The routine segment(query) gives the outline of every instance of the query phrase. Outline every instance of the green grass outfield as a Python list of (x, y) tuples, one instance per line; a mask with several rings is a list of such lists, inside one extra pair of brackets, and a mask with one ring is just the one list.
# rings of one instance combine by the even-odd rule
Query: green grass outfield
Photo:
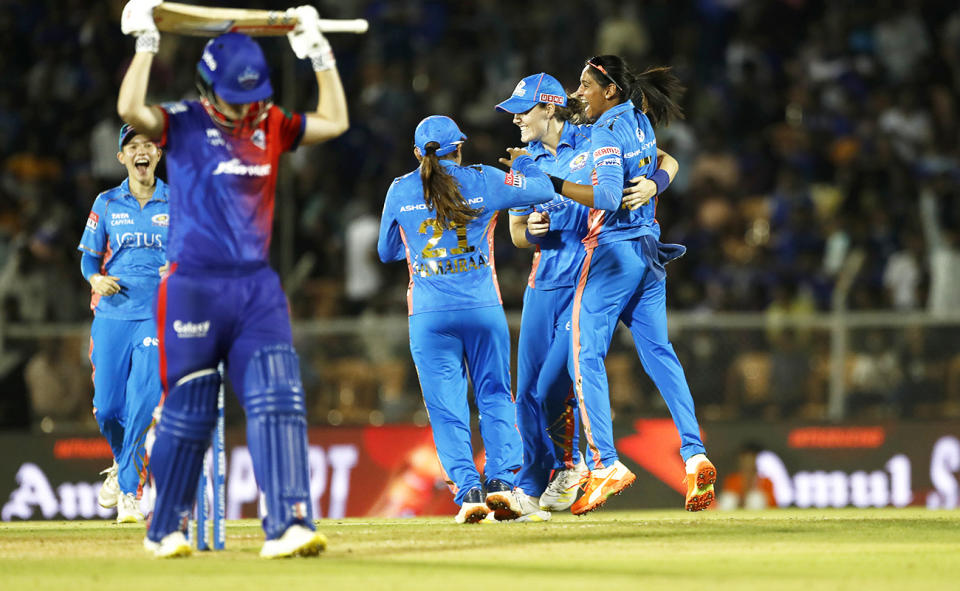
[(486, 591), (557, 589), (600, 591), (630, 589), (711, 590), (784, 589), (919, 590), (956, 589), (960, 576), (960, 511), (929, 511), (918, 509), (882, 510), (779, 510), (759, 512), (689, 514), (682, 511), (600, 512), (581, 518), (561, 514), (548, 523), (457, 526), (451, 518), (321, 520), (318, 527), (329, 539), (329, 548), (319, 559), (261, 560), (257, 556), (263, 537), (257, 521), (247, 520), (228, 523), (227, 551), (199, 553), (182, 560), (155, 560), (142, 551), (143, 526), (118, 526), (102, 521), (0, 523), (0, 586), (4, 591), (42, 589), (71, 591), (144, 590), (184, 591), (201, 590), (373, 590), (482, 589)]

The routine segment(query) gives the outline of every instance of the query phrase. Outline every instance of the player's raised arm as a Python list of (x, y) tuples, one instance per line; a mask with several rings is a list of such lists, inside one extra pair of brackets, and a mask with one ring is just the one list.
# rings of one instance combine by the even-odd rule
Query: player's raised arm
[(334, 138), (345, 132), (349, 125), (347, 103), (330, 44), (320, 30), (318, 13), (314, 7), (305, 5), (290, 9), (298, 18), (299, 23), (294, 31), (287, 34), (290, 44), (298, 58), (310, 60), (316, 75), (318, 87), (318, 102), (315, 110), (305, 114), (306, 122), (300, 145), (320, 143)]
[(136, 37), (136, 53), (122, 81), (117, 103), (117, 111), (120, 118), (131, 125), (141, 133), (151, 137), (157, 137), (162, 134), (164, 121), (160, 108), (146, 104), (146, 95), (152, 59), (158, 50), (160, 35), (153, 20), (152, 9), (160, 4), (162, 0), (131, 0), (124, 6), (121, 23), (122, 33)]

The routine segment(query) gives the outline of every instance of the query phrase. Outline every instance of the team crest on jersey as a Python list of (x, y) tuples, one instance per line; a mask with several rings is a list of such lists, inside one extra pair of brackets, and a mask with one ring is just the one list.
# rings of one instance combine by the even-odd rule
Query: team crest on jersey
[(643, 143), (645, 140), (645, 134), (643, 130), (639, 127), (636, 127), (636, 132), (639, 142)]
[(512, 96), (516, 96), (521, 97), (525, 96), (526, 92), (525, 88), (525, 81), (521, 80), (517, 85), (513, 91)]
[(86, 223), (86, 227), (91, 230), (96, 230), (98, 226), (99, 216), (95, 212), (90, 212), (88, 219)]
[(524, 175), (518, 172), (511, 170), (505, 177), (505, 184), (514, 186), (521, 189), (525, 188), (526, 184), (526, 180)]
[(256, 129), (253, 133), (251, 137), (251, 141), (254, 145), (264, 151), (266, 146), (265, 139), (265, 135), (262, 129)]
[(247, 66), (237, 78), (237, 82), (244, 88), (249, 90), (255, 88), (259, 82), (261, 74), (251, 67)]
[(158, 226), (165, 227), (169, 225), (169, 214), (157, 214), (152, 216), (151, 220), (153, 224)]
[(588, 152), (582, 152), (575, 157), (570, 163), (569, 168), (571, 172), (583, 169), (587, 162), (589, 156)]

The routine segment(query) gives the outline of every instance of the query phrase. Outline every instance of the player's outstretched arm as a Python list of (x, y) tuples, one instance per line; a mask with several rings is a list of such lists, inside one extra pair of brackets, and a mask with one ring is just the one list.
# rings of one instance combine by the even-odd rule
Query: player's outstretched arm
[(159, 137), (163, 131), (163, 116), (159, 108), (146, 104), (146, 95), (152, 59), (158, 50), (160, 36), (153, 20), (152, 12), (154, 7), (160, 4), (160, 0), (130, 0), (124, 7), (121, 23), (122, 33), (136, 37), (136, 53), (122, 81), (117, 103), (117, 111), (120, 118), (131, 125), (140, 133), (153, 137)]
[(315, 8), (311, 6), (300, 6), (288, 10), (297, 15), (299, 23), (294, 31), (288, 33), (288, 39), (294, 52), (298, 58), (310, 60), (316, 75), (318, 87), (318, 103), (315, 111), (306, 114), (306, 124), (300, 145), (320, 143), (334, 138), (345, 132), (349, 125), (347, 103), (330, 44), (320, 31), (319, 16)]

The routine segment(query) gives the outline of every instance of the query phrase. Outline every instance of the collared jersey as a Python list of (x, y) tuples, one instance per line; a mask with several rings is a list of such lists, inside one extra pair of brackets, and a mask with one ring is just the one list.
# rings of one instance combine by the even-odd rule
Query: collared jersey
[(78, 249), (101, 258), (101, 272), (117, 277), (122, 291), (111, 296), (92, 295), (91, 308), (99, 317), (127, 320), (151, 319), (154, 299), (160, 280), (159, 270), (166, 262), (165, 250), (169, 221), (168, 186), (157, 178), (152, 199), (142, 208), (129, 189), (129, 179), (125, 179), (119, 186), (98, 195), (91, 209)]
[(220, 130), (198, 101), (183, 101), (162, 105), (165, 120), (162, 144), (166, 151), (168, 177), (170, 181), (170, 206), (171, 226), (168, 258), (183, 268), (221, 268), (268, 262), (273, 219), (278, 160), (282, 153), (296, 148), (304, 132), (305, 118), (300, 113), (290, 113), (271, 105), (267, 116), (248, 137), (237, 137)]
[(456, 179), (463, 196), (471, 207), (481, 209), (481, 214), (464, 226), (438, 227), (434, 214), (425, 204), (419, 168), (394, 180), (386, 196), (380, 227), (378, 250), (382, 262), (406, 259), (410, 276), (407, 295), (409, 315), (433, 311), (469, 309), (502, 304), (493, 257), (493, 236), (498, 210), (549, 201), (554, 195), (552, 185), (547, 175), (538, 170), (529, 156), (520, 156), (509, 173), (487, 165), (459, 166), (449, 160), (440, 160), (441, 166)]
[[(550, 230), (536, 247), (527, 286), (537, 289), (551, 289), (574, 286), (586, 251), (581, 243), (586, 234), (589, 209), (557, 193), (551, 201), (531, 207), (510, 209), (510, 215), (528, 215), (534, 211), (547, 212), (550, 217)], [(539, 141), (531, 142), (527, 148), (539, 169), (547, 174), (580, 184), (590, 184), (593, 167), (589, 126), (576, 126), (565, 121), (554, 157)]]
[(600, 116), (592, 126), (591, 134), (593, 162), (595, 174), (594, 207), (590, 214), (589, 229), (584, 242), (588, 247), (621, 240), (628, 240), (644, 235), (651, 235), (659, 239), (660, 229), (655, 217), (656, 198), (652, 199), (645, 205), (633, 211), (622, 207), (622, 191), (628, 184), (630, 179), (641, 175), (649, 177), (657, 168), (657, 147), (654, 131), (646, 115), (636, 108), (630, 100), (608, 110)]

